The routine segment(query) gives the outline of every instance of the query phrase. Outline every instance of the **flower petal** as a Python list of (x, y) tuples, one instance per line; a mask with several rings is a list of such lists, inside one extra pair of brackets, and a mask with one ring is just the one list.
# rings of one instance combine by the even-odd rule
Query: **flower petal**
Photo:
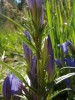
[(26, 29), (24, 33), (27, 38), (31, 41), (31, 38), (29, 33)]
[(30, 76), (31, 84), (34, 85), (35, 85), (36, 73), (36, 64), (37, 60), (36, 56), (34, 56), (31, 63), (30, 70)]
[(56, 61), (57, 66), (62, 67), (62, 63), (59, 59), (55, 59), (55, 63)]
[(5, 79), (3, 85), (3, 90), (2, 88), (4, 98), (7, 100), (10, 100), (11, 96), (11, 85), (9, 77), (9, 74)]
[(67, 55), (68, 54), (68, 50), (69, 42), (65, 42), (62, 44), (58, 44), (58, 48), (59, 47), (62, 49), (63, 53)]
[(30, 64), (31, 63), (32, 55), (32, 51), (24, 42), (23, 45), (24, 55), (27, 62), (28, 63)]
[(21, 90), (19, 86), (21, 86), (19, 85), (23, 83), (13, 74), (12, 73), (12, 78), (11, 89), (11, 93), (14, 94), (21, 94), (22, 91)]
[(65, 58), (64, 61), (66, 62), (66, 66), (72, 66), (71, 59), (71, 57), (67, 57), (69, 58)]
[(75, 67), (75, 58), (73, 58), (71, 64), (72, 62), (72, 66)]
[(54, 71), (54, 56), (52, 46), (51, 40), (49, 34), (48, 36), (48, 40), (47, 38), (48, 44), (47, 46), (48, 50), (48, 54), (49, 58), (47, 66), (48, 70), (48, 75), (49, 73), (50, 80), (52, 80)]
[(3, 95), (5, 99), (6, 100), (10, 100), (11, 98), (11, 94), (13, 96), (14, 100), (20, 100), (20, 97), (14, 95), (18, 94), (18, 95), (22, 93), (22, 91), (19, 86), (21, 85), (18, 85), (23, 83), (13, 74), (9, 74), (5, 79), (3, 85)]

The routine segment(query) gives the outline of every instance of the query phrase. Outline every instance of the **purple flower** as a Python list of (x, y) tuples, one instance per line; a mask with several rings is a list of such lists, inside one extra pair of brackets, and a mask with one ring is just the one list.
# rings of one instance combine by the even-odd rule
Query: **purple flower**
[(28, 0), (28, 5), (31, 11), (33, 12), (35, 10), (40, 11), (38, 10), (42, 10), (42, 0)]
[(29, 33), (26, 29), (24, 33), (27, 38), (31, 41), (31, 38)]
[[(3, 85), (3, 95), (5, 99), (6, 100), (10, 100), (11, 98), (11, 94), (13, 96), (14, 100), (21, 100), (20, 99), (20, 97), (16, 96), (16, 94), (20, 95), (22, 92), (22, 90), (20, 88), (20, 84), (22, 84), (22, 82), (13, 74), (9, 74), (5, 79)], [(16, 98), (17, 99), (15, 99), (15, 98)]]
[(75, 58), (67, 57), (69, 58), (64, 58), (64, 62), (66, 62), (66, 66), (75, 67)]
[(54, 56), (52, 46), (51, 40), (49, 34), (48, 36), (48, 40), (47, 38), (48, 44), (47, 46), (48, 50), (48, 56), (49, 58), (47, 66), (48, 70), (48, 74), (51, 81), (52, 80), (54, 71)]
[[(23, 45), (24, 55), (27, 62), (28, 63), (30, 64), (31, 63), (32, 55), (32, 51), (24, 42)], [(27, 35), (27, 37), (31, 42), (31, 38), (29, 32), (26, 30), (24, 33), (26, 37)]]
[(32, 51), (24, 42), (23, 45), (24, 55), (27, 62), (28, 63), (30, 64), (31, 63), (32, 55)]
[(44, 12), (43, 10), (40, 18), (40, 22), (41, 28), (42, 28), (44, 17)]
[(28, 5), (31, 11), (33, 11), (33, 9), (35, 6), (35, 0), (28, 0)]
[(30, 80), (32, 85), (35, 85), (36, 73), (36, 66), (37, 60), (36, 56), (34, 56), (31, 63), (30, 70)]
[[(28, 0), (28, 5), (31, 11), (32, 16), (34, 24), (34, 26), (35, 24), (37, 28), (41, 27), (42, 27), (42, 26), (44, 15), (42, 8), (42, 0)], [(38, 26), (39, 27), (37, 27), (37, 26)]]
[(75, 58), (73, 58), (71, 62), (73, 64), (71, 66), (75, 67)]
[(75, 46), (71, 43), (73, 42), (68, 41), (70, 49), (74, 52), (75, 52)]
[(66, 66), (72, 66), (71, 59), (71, 57), (67, 57), (69, 58), (65, 58), (64, 61), (66, 62)]
[(59, 59), (55, 59), (55, 61), (58, 67), (62, 67), (62, 63), (63, 64)]
[(69, 42), (65, 42), (62, 44), (58, 44), (58, 47), (60, 47), (65, 55), (69, 54), (68, 53), (68, 50)]
[(11, 87), (10, 76), (8, 75), (5, 79), (3, 85), (3, 95), (5, 99), (6, 100), (10, 100), (11, 96)]
[(36, 1), (36, 5), (38, 9), (42, 9), (42, 0), (34, 0)]
[(23, 90), (27, 97), (29, 94), (29, 92), (24, 85), (21, 84), (20, 86), (22, 90)]

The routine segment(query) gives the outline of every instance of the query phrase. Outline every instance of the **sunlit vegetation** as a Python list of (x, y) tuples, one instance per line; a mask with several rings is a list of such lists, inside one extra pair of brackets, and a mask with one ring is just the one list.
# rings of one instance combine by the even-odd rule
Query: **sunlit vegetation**
[[(0, 0), (0, 100), (3, 100), (3, 95), (2, 91), (3, 83), (5, 78), (9, 73), (13, 73), (23, 82), (25, 86), (20, 88), (24, 91), (22, 92), (26, 94), (19, 95), (21, 96), (21, 100), (75, 100), (75, 49), (75, 0), (43, 0), (42, 4), (37, 3), (36, 2), (36, 7), (32, 5), (28, 4), (27, 0), (24, 3), (24, 0), (17, 0), (19, 1), (13, 0)], [(34, 0), (32, 1), (36, 1), (38, 0)], [(23, 88), (25, 89), (27, 90), (23, 90)], [(12, 77), (14, 78), (13, 74)], [(7, 76), (10, 77), (10, 76), (11, 75)], [(29, 82), (29, 84), (26, 83)], [(13, 96), (12, 99), (13, 100)]]

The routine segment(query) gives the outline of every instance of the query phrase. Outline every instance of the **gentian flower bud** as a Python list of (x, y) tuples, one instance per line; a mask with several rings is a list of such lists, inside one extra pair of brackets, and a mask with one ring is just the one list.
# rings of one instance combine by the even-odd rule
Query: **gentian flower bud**
[(32, 51), (24, 42), (23, 45), (24, 55), (27, 62), (29, 65), (31, 63), (32, 55)]
[(10, 76), (8, 75), (5, 79), (3, 85), (3, 95), (5, 99), (6, 100), (10, 100), (11, 98), (11, 87)]
[[(23, 45), (24, 55), (27, 62), (29, 65), (31, 63), (32, 55), (32, 51), (24, 42)], [(31, 42), (31, 38), (29, 32), (26, 30), (24, 33)]]
[[(32, 16), (34, 24), (37, 26), (41, 26), (42, 25), (42, 21), (43, 17), (41, 16), (43, 16), (42, 12), (43, 14), (42, 9), (42, 0), (28, 0), (28, 5), (31, 11)], [(40, 22), (41, 22), (41, 23), (40, 24)]]
[(55, 59), (56, 64), (58, 67), (62, 67), (62, 63), (63, 64), (59, 59)]
[(36, 67), (37, 59), (35, 55), (34, 56), (31, 63), (30, 70), (30, 80), (32, 85), (34, 86), (35, 85), (36, 73)]
[(14, 99), (15, 100), (20, 100), (20, 97), (16, 96), (16, 94), (19, 95), (23, 92), (22, 91), (20, 88), (20, 84), (22, 84), (22, 82), (13, 74), (9, 74), (5, 79), (3, 85), (3, 95), (5, 99), (6, 100), (10, 100), (12, 95)]
[(68, 50), (69, 42), (65, 42), (62, 44), (58, 44), (58, 48), (59, 47), (62, 49), (63, 53), (63, 54), (67, 55), (68, 54)]
[(48, 70), (48, 73), (50, 80), (51, 81), (53, 77), (54, 71), (54, 56), (52, 46), (51, 40), (49, 34), (48, 36), (48, 40), (47, 38), (48, 44), (47, 43), (48, 52), (48, 56), (49, 58), (47, 66)]

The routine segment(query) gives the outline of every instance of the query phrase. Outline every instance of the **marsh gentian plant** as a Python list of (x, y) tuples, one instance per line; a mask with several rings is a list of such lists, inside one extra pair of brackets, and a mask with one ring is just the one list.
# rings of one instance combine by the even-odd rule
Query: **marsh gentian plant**
[[(32, 27), (31, 31), (27, 29), (24, 33), (25, 42), (24, 40), (23, 45), (24, 57), (26, 62), (27, 68), (27, 74), (30, 81), (30, 84), (28, 84), (22, 76), (17, 72), (13, 69), (4, 64), (7, 68), (8, 68), (14, 73), (21, 79), (23, 83), (20, 82), (20, 80), (13, 74), (8, 75), (5, 79), (4, 81), (3, 88), (3, 93), (5, 100), (10, 100), (11, 95), (13, 95), (13, 96), (17, 94), (19, 95), (19, 89), (23, 90), (24, 96), (26, 96), (28, 100), (47, 100), (49, 94), (49, 100), (51, 99), (52, 87), (57, 84), (62, 80), (66, 78), (62, 77), (64, 78), (60, 78), (54, 81), (54, 54), (52, 46), (51, 37), (50, 39), (50, 34), (47, 33), (46, 35), (44, 32), (45, 26), (43, 26), (44, 15), (42, 5), (42, 0), (28, 0), (28, 6), (29, 6), (32, 17), (31, 25)], [(68, 53), (67, 49), (68, 50), (67, 46), (70, 45), (72, 49), (72, 47), (73, 47), (70, 42), (64, 42), (66, 43), (62, 45), (57, 45), (64, 51), (62, 52), (66, 54)], [(56, 60), (60, 65), (58, 66), (62, 66), (62, 62)], [(17, 98), (21, 99), (18, 97), (15, 98), (13, 100), (17, 100)], [(74, 65), (74, 62), (75, 60), (72, 61)], [(72, 75), (75, 75), (74, 72)], [(21, 93), (22, 91), (20, 91), (20, 95)], [(69, 81), (67, 80), (66, 80), (67, 82)], [(69, 75), (71, 76), (71, 74)], [(19, 81), (20, 83), (19, 85)], [(24, 86), (23, 84), (24, 82)]]

